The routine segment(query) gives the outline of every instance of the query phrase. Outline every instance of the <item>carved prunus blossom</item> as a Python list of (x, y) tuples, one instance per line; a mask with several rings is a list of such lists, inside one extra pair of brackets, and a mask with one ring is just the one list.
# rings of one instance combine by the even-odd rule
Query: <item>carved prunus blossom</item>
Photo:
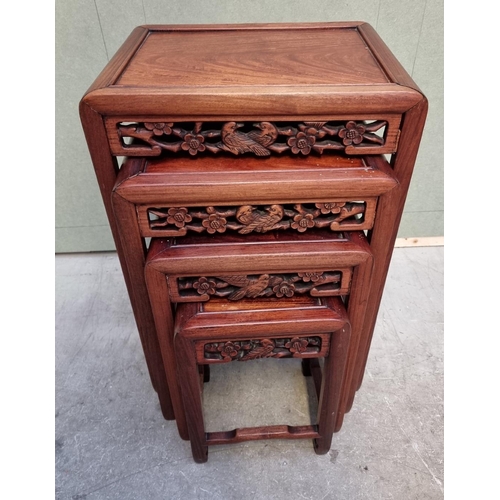
[(322, 336), (314, 336), (312, 337), (298, 337), (274, 339), (267, 339), (236, 341), (217, 342), (204, 344), (203, 352), (205, 359), (215, 360), (228, 362), (236, 360), (243, 361), (265, 358), (300, 357), (304, 355), (313, 355), (320, 352), (322, 344)]
[(133, 139), (136, 145), (148, 145), (157, 152), (166, 151), (173, 153), (185, 152), (192, 156), (205, 152), (216, 153), (224, 152), (236, 155), (248, 153), (263, 157), (269, 156), (273, 153), (291, 152), (292, 155), (307, 155), (314, 151), (320, 154), (329, 150), (340, 152), (349, 146), (362, 147), (385, 146), (385, 137), (377, 134), (387, 126), (386, 120), (366, 121), (350, 121), (314, 122), (306, 122), (290, 124), (280, 124), (269, 122), (248, 123), (235, 121), (206, 124), (200, 121), (193, 124), (185, 123), (148, 122), (127, 124), (117, 123), (117, 132), (123, 147), (127, 148), (126, 139)]
[(312, 295), (325, 294), (339, 290), (341, 286), (342, 276), (342, 271), (327, 271), (323, 272), (309, 272), (274, 274), (248, 275), (238, 275), (187, 277), (177, 278), (177, 284), (179, 297), (213, 296), (226, 298), (234, 301), (246, 298), (269, 297), (291, 297), (297, 294), (305, 294), (313, 291)]
[(361, 224), (366, 210), (366, 202), (349, 202), (330, 202), (288, 205), (275, 204), (262, 206), (245, 205), (237, 207), (156, 207), (148, 209), (148, 221), (150, 230), (170, 231), (172, 236), (190, 231), (201, 233), (206, 232), (210, 234), (223, 233), (229, 230), (244, 234), (255, 232), (262, 233), (278, 229), (290, 229), (300, 232), (313, 228), (329, 228), (333, 230), (341, 229), (343, 225)]

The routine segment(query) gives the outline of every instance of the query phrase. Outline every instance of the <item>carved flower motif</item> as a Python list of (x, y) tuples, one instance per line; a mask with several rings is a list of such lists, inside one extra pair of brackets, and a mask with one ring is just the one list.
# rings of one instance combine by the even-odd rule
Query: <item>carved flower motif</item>
[(322, 214), (326, 214), (330, 213), (335, 214), (340, 213), (341, 209), (345, 206), (345, 202), (341, 203), (337, 202), (329, 202), (327, 203), (316, 203), (315, 206), (319, 209), (320, 209)]
[(221, 354), (223, 358), (234, 358), (238, 355), (238, 351), (242, 348), (238, 345), (231, 342), (226, 342), (226, 343), (219, 345), (217, 349)]
[(301, 277), (304, 282), (315, 282), (319, 281), (322, 277), (323, 276), (323, 272), (299, 272), (297, 276)]
[(305, 352), (309, 343), (307, 339), (301, 339), (297, 337), (295, 337), (285, 344), (285, 348), (289, 349), (291, 353), (300, 353)]
[(289, 138), (287, 142), (291, 149), (294, 154), (303, 153), (301, 154), (306, 155), (310, 153), (312, 145), (314, 145), (316, 141), (315, 135), (310, 135), (306, 133), (301, 131), (294, 136)]
[(206, 147), (204, 143), (205, 138), (200, 134), (193, 134), (187, 133), (184, 137), (184, 141), (181, 145), (181, 147), (184, 151), (188, 151), (192, 155), (196, 155), (198, 151), (202, 152), (205, 151)]
[(313, 215), (309, 213), (302, 213), (294, 216), (294, 221), (291, 225), (292, 228), (298, 230), (299, 232), (303, 232), (307, 230), (307, 228), (312, 228), (315, 224)]
[(284, 297), (282, 296), (290, 297), (294, 295), (295, 287), (293, 283), (290, 283), (284, 280), (278, 284), (273, 287), (273, 292), (275, 292), (276, 296), (279, 298)]
[(209, 280), (205, 277), (200, 277), (199, 280), (193, 283), (193, 287), (197, 290), (198, 294), (202, 295), (205, 294), (211, 295), (215, 293), (216, 285), (215, 281)]
[(202, 224), (206, 229), (208, 233), (213, 234), (216, 232), (223, 233), (226, 229), (227, 220), (220, 215), (216, 213), (211, 213), (209, 217), (203, 220)]
[(168, 213), (167, 222), (170, 224), (175, 224), (176, 227), (180, 228), (184, 227), (185, 223), (188, 223), (192, 221), (192, 217), (187, 212), (189, 211), (185, 208), (179, 208), (173, 207), (168, 209)]
[(148, 130), (152, 131), (154, 135), (160, 136), (164, 134), (169, 135), (172, 133), (172, 129), (173, 123), (155, 123), (147, 122), (149, 123), (144, 123), (145, 128)]
[(300, 130), (304, 132), (308, 135), (317, 136), (319, 135), (322, 128), (327, 122), (304, 122), (304, 124), (298, 126)]
[(209, 353), (214, 353), (218, 352), (218, 348), (217, 350), (218, 344), (216, 343), (207, 343), (209, 344), (205, 344), (204, 349), (205, 353), (205, 357), (207, 357), (206, 354)]
[(353, 120), (346, 123), (346, 127), (341, 129), (338, 133), (339, 137), (343, 138), (343, 145), (348, 146), (354, 144), (356, 145), (361, 143), (363, 140), (363, 135), (366, 130), (365, 126), (361, 124), (357, 124)]

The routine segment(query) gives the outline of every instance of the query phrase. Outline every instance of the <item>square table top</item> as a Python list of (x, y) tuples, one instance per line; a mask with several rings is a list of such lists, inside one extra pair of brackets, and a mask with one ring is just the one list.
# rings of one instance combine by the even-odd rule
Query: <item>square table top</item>
[(418, 88), (371, 26), (365, 23), (346, 23), (270, 24), (238, 25), (150, 25), (136, 28), (104, 69), (84, 98), (92, 108), (105, 115), (128, 114), (152, 114), (190, 117), (197, 114), (201, 116), (260, 115), (264, 113), (284, 116), (334, 112), (404, 112), (423, 98)]

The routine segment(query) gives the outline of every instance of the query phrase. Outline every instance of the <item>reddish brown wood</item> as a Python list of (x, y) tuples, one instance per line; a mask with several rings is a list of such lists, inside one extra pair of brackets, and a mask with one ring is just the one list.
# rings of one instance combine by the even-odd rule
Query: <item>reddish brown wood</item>
[(143, 235), (160, 236), (183, 236), (190, 231), (199, 233), (206, 232), (210, 234), (221, 233), (236, 231), (241, 234), (263, 233), (275, 230), (294, 230), (302, 233), (313, 227), (334, 230), (363, 230), (372, 228), (375, 211), (376, 199), (369, 199), (363, 202), (350, 202), (345, 200), (308, 204), (297, 203), (293, 205), (285, 205), (275, 204), (257, 207), (252, 205), (244, 205), (237, 207), (164, 207), (160, 208), (144, 207), (139, 208), (139, 221)]
[[(150, 345), (157, 346), (156, 332), (149, 302), (142, 297), (137, 297), (134, 291), (134, 281), (128, 270), (127, 260), (124, 254), (111, 203), (111, 192), (116, 181), (118, 170), (117, 162), (110, 151), (105, 127), (103, 114), (98, 112), (83, 97), (79, 106), (80, 117), (108, 219), (117, 251), (144, 352), (152, 384), (155, 390), (161, 393), (161, 406), (164, 417), (168, 420), (174, 419), (173, 409), (169, 400), (162, 362), (149, 349)], [(147, 29), (137, 26), (87, 91), (87, 95), (98, 89), (109, 85), (123, 69), (134, 53), (147, 35)], [(143, 252), (139, 258), (144, 258)]]
[[(397, 82), (401, 85), (415, 90), (420, 93), (422, 92), (401, 64), (392, 53), (372, 26), (366, 23), (362, 23), (357, 29), (374, 56), (383, 69), (386, 74), (392, 82)], [(421, 98), (417, 100), (420, 102)]]
[[(173, 307), (169, 299), (169, 294), (165, 275), (148, 266), (145, 273), (148, 290), (151, 291), (149, 298), (154, 315), (157, 337), (159, 344), (159, 348), (156, 353), (161, 355), (165, 372), (164, 379), (168, 385), (172, 405), (177, 425), (178, 431), (182, 439), (189, 440), (189, 436), (182, 401), (178, 388), (176, 372), (176, 365), (178, 361), (174, 355), (173, 336), (173, 330), (174, 320)], [(145, 290), (145, 298), (147, 299), (149, 291)]]
[(356, 366), (356, 374), (353, 379), (349, 400), (347, 404), (347, 411), (351, 408), (356, 391), (360, 388), (362, 382), (379, 307), (382, 296), (397, 233), (403, 210), (427, 112), (427, 100), (423, 99), (420, 104), (406, 113), (404, 117), (404, 126), (401, 136), (401, 142), (402, 146), (393, 159), (393, 167), (400, 183), (398, 188), (382, 196), (379, 201), (377, 218), (373, 229), (369, 234), (370, 246), (374, 255), (373, 284), (373, 290), (367, 308), (367, 313), (363, 330), (364, 334), (361, 343)]
[(215, 445), (239, 443), (241, 442), (268, 439), (314, 439), (319, 437), (318, 425), (291, 426), (287, 425), (276, 425), (274, 426), (267, 426), (247, 428), (240, 428), (229, 431), (207, 432), (206, 437), (207, 445)]
[(281, 338), (277, 338), (249, 339), (235, 341), (213, 342), (200, 341), (195, 343), (195, 351), (198, 364), (211, 363), (209, 364), (224, 363), (235, 361), (248, 361), (256, 359), (269, 358), (273, 358), (277, 359), (287, 357), (303, 358), (306, 359), (320, 356), (323, 357), (329, 353), (330, 341), (329, 335), (322, 334), (318, 334), (313, 336), (297, 336)]
[[(155, 254), (154, 264), (157, 269), (167, 274), (170, 292), (170, 300), (174, 302), (208, 301), (213, 296), (225, 296), (232, 300), (261, 295), (272, 297), (296, 295), (300, 293), (308, 293), (313, 297), (344, 295), (349, 293), (354, 267), (366, 262), (371, 256), (361, 233), (334, 233), (335, 239), (329, 239), (321, 233), (312, 231), (303, 235), (295, 234), (281, 234), (276, 239), (276, 234), (268, 233), (256, 236), (250, 243), (244, 236), (220, 237), (215, 239), (202, 236), (193, 236), (170, 240), (153, 240), (151, 249)], [(198, 273), (204, 270), (206, 276), (200, 277)], [(243, 270), (249, 275), (237, 274)]]
[[(196, 462), (206, 462), (208, 455), (207, 445), (212, 444), (234, 443), (249, 440), (279, 438), (316, 438), (315, 447), (317, 453), (326, 453), (330, 446), (340, 399), (340, 393), (349, 348), (350, 326), (341, 300), (337, 298), (316, 299), (300, 297), (280, 301), (281, 309), (276, 310), (272, 302), (266, 300), (250, 301), (234, 303), (228, 308), (228, 302), (218, 299), (205, 304), (182, 304), (178, 306), (176, 324), (175, 350), (178, 375), (187, 421), (193, 456)], [(210, 344), (232, 344), (226, 353), (229, 357), (239, 341), (246, 341), (245, 336), (249, 334), (265, 348), (270, 332), (274, 338), (288, 334), (297, 338), (292, 342), (299, 351), (299, 337), (328, 334), (330, 347), (329, 352), (318, 351), (314, 356), (327, 356), (319, 401), (318, 426), (282, 426), (260, 427), (205, 434), (199, 372), (196, 361), (203, 363), (209, 362), (196, 346)]]
[(132, 283), (131, 290), (131, 302), (137, 306), (137, 325), (142, 332), (141, 339), (146, 358), (154, 373), (157, 385), (157, 390), (161, 408), (165, 418), (174, 419), (174, 408), (172, 404), (168, 384), (164, 374), (168, 367), (164, 367), (162, 359), (151, 308), (147, 299), (147, 290), (144, 277), (145, 253), (146, 249), (135, 220), (135, 207), (118, 195), (112, 195), (112, 201), (118, 232), (121, 238), (120, 252), (127, 265), (127, 271)]
[(312, 376), (318, 401), (320, 397), (321, 393), (322, 371), (318, 359), (312, 358), (310, 359), (305, 359), (302, 361), (310, 362), (306, 365), (303, 364), (303, 374), (306, 376)]
[[(337, 201), (356, 201), (376, 197), (395, 188), (398, 184), (393, 172), (386, 160), (380, 156), (371, 156), (360, 158), (341, 157), (337, 156), (316, 158), (308, 157), (300, 158), (284, 156), (270, 159), (246, 158), (242, 160), (228, 157), (196, 159), (184, 158), (170, 158), (149, 160), (130, 158), (127, 163), (132, 163), (128, 168), (137, 174), (129, 177), (120, 174), (116, 188), (117, 194), (138, 205), (148, 205), (152, 208), (164, 206), (181, 206), (241, 205), (245, 202), (252, 205), (314, 203)], [(164, 205), (166, 201), (170, 201), (170, 205)]]
[[(341, 389), (340, 409), (335, 429), (339, 430), (344, 413), (351, 407), (356, 389), (359, 388), (395, 240), (427, 112), (426, 98), (372, 28), (364, 23), (317, 23), (296, 25), (145, 26), (136, 28), (80, 102), (80, 114), (113, 235), (115, 240), (153, 385), (159, 393), (164, 413), (170, 419), (164, 367), (171, 374), (172, 366), (162, 367), (159, 345), (144, 285), (145, 237), (177, 235), (215, 228), (213, 234), (222, 234), (229, 243), (240, 236), (256, 243), (262, 235), (258, 230), (276, 234), (276, 249), (281, 245), (282, 257), (273, 258), (268, 254), (266, 268), (258, 267), (258, 253), (249, 244), (240, 262), (229, 259), (225, 267), (194, 253), (193, 269), (199, 264), (197, 277), (253, 273), (291, 273), (300, 271), (291, 265), (287, 267), (288, 252), (294, 243), (284, 243), (279, 233), (291, 232), (293, 222), (309, 235), (311, 222), (327, 218), (313, 213), (289, 215), (290, 231), (285, 230), (285, 210), (292, 212), (297, 204), (309, 210), (322, 210), (315, 204), (364, 203), (364, 223), (356, 228), (367, 230), (374, 258), (373, 293), (369, 293), (358, 284), (367, 281), (372, 264), (368, 260), (356, 264), (348, 298), (348, 313), (353, 324), (347, 374)], [(373, 136), (373, 145), (360, 147), (373, 121), (387, 122), (384, 146), (393, 153), (390, 167), (383, 157), (365, 156), (380, 153), (380, 141)], [(302, 251), (303, 259), (311, 264), (301, 271), (325, 271), (329, 268), (319, 264), (322, 253)], [(322, 229), (334, 240), (332, 232), (354, 228), (343, 224), (348, 217)], [(135, 159), (128, 159), (120, 172), (113, 155), (140, 155)], [(114, 184), (120, 231), (111, 206), (111, 192)], [(274, 206), (277, 215), (284, 214), (271, 225), (265, 223)], [(334, 149), (329, 154), (319, 155), (321, 140)], [(196, 276), (180, 267), (171, 276)], [(193, 219), (184, 225), (177, 220), (184, 212)], [(223, 211), (231, 212), (221, 233)], [(341, 144), (346, 150), (337, 156), (334, 143)], [(160, 221), (155, 225), (151, 213), (156, 210)], [(173, 259), (172, 266), (180, 266), (182, 259)], [(229, 127), (228, 124), (245, 123), (245, 127)], [(248, 218), (237, 211), (245, 206)], [(274, 127), (284, 132), (274, 137)], [(162, 156), (147, 162), (146, 156)], [(172, 336), (171, 324), (164, 334)], [(136, 141), (128, 145), (124, 137)]]
[(307, 119), (312, 115), (331, 114), (332, 109), (354, 114), (387, 111), (399, 113), (406, 111), (420, 100), (419, 93), (394, 81), (381, 67), (381, 59), (388, 56), (383, 52), (366, 50), (373, 37), (370, 32), (360, 35), (361, 23), (349, 26), (333, 23), (322, 24), (303, 26), (292, 25), (240, 26), (214, 28), (205, 26), (181, 27), (164, 27), (146, 26), (148, 36), (140, 48), (133, 55), (124, 71), (113, 73), (113, 83), (93, 90), (86, 98), (90, 105), (104, 115), (122, 114), (162, 116), (161, 121), (170, 122), (179, 117), (196, 117), (195, 121), (206, 121), (205, 117), (232, 117), (268, 116), (271, 108), (276, 117)]
[[(196, 462), (201, 463), (206, 462), (208, 458), (208, 448), (204, 426), (202, 402), (202, 389), (203, 383), (198, 375), (198, 367), (195, 356), (191, 349), (191, 344), (187, 338), (180, 336), (176, 339), (176, 351), (174, 357), (176, 361), (176, 368), (178, 372), (178, 382), (182, 391), (182, 404), (185, 414), (193, 458)], [(183, 311), (178, 310), (177, 320), (183, 317)], [(177, 380), (177, 375), (173, 380)], [(160, 330), (157, 334), (161, 335)], [(169, 342), (173, 342), (173, 338)]]
[(336, 419), (342, 410), (340, 405), (342, 394), (342, 386), (344, 378), (348, 376), (348, 370), (346, 367), (351, 330), (348, 322), (344, 327), (333, 334), (335, 341), (332, 340), (329, 356), (325, 358), (318, 406), (318, 427), (319, 437), (315, 439), (314, 445), (316, 454), (325, 454), (330, 450), (333, 433), (335, 433)]
[(291, 296), (299, 294), (309, 294), (313, 296), (339, 296), (346, 295), (349, 291), (351, 269), (341, 269), (333, 271), (315, 271), (279, 274), (243, 275), (206, 276), (196, 277), (182, 277), (170, 276), (168, 279), (172, 302), (196, 302), (208, 300), (212, 297), (224, 297), (230, 300), (239, 300), (245, 297), (253, 298), (258, 297), (276, 297)]
[(276, 233), (256, 234), (251, 241), (245, 235), (221, 235), (216, 236), (195, 235), (172, 239), (154, 239), (151, 243), (151, 250), (155, 255), (147, 259), (157, 270), (171, 276), (198, 276), (202, 273), (211, 276), (234, 274), (244, 272), (250, 274), (269, 273), (312, 272), (323, 271), (328, 268), (347, 269), (365, 262), (371, 256), (371, 251), (362, 232), (345, 232), (326, 235), (319, 231), (312, 231), (304, 233)]
[[(186, 36), (169, 30), (151, 32), (117, 81), (116, 85), (135, 87), (146, 86), (150, 80), (165, 82), (164, 87), (235, 87), (243, 85), (273, 86), (284, 85), (298, 86), (336, 83), (350, 85), (385, 84), (389, 81), (365, 45), (357, 30), (352, 28), (345, 28), (334, 30), (312, 28), (298, 32), (292, 30), (241, 30), (207, 31), (197, 27)], [(332, 52), (336, 52), (336, 57), (332, 57)], [(166, 59), (170, 64), (164, 65)]]
[(340, 394), (339, 410), (337, 413), (337, 421), (335, 427), (335, 431), (340, 430), (343, 420), (344, 415), (349, 409), (348, 405), (353, 378), (355, 376), (356, 368), (360, 361), (359, 356), (360, 345), (362, 345), (365, 332), (363, 329), (366, 313), (366, 308), (371, 299), (371, 291), (373, 260), (371, 249), (366, 240), (363, 233), (352, 233), (353, 239), (357, 238), (357, 243), (361, 246), (360, 250), (364, 253), (365, 258), (354, 270), (351, 286), (351, 291), (347, 299), (347, 310), (349, 317), (351, 332), (351, 337), (345, 375), (343, 379)]
[[(122, 245), (117, 224), (115, 220), (111, 200), (111, 192), (115, 182), (118, 169), (116, 160), (110, 153), (107, 146), (107, 140), (101, 116), (82, 102), (80, 108), (80, 114), (88, 145), (90, 154), (95, 167), (96, 174), (121, 266), (145, 356), (152, 384), (159, 396), (162, 412), (166, 420), (172, 420), (174, 417), (167, 386), (164, 376), (164, 370), (162, 362), (158, 355), (158, 344), (154, 322), (149, 303), (144, 295), (138, 296), (135, 287), (135, 279), (143, 280), (139, 275), (129, 272), (127, 252), (128, 244)], [(136, 242), (136, 252), (133, 259), (143, 263), (145, 250), (140, 238)]]
[[(309, 280), (312, 273), (329, 265), (349, 271), (344, 274), (350, 278), (352, 288), (349, 293), (348, 311), (352, 332), (351, 346), (346, 353), (349, 373), (335, 381), (344, 393), (350, 386), (359, 342), (363, 334), (361, 330), (365, 313), (366, 302), (370, 292), (370, 277), (372, 262), (370, 249), (362, 232), (346, 232), (329, 239), (320, 234), (313, 232), (311, 236), (304, 234), (261, 234), (251, 243), (242, 235), (235, 235), (231, 238), (221, 237), (212, 240), (206, 236), (194, 236), (181, 238), (177, 240), (152, 240), (145, 270), (147, 284), (163, 355), (174, 411), (178, 422), (183, 423), (181, 397), (172, 377), (178, 360), (173, 350), (172, 314), (169, 302), (176, 299), (171, 292), (172, 277), (191, 275), (202, 269), (215, 276), (227, 276), (227, 272), (237, 272), (243, 269), (254, 272), (260, 276), (269, 276), (281, 269), (287, 272), (293, 266), (296, 273), (309, 274), (304, 277)], [(246, 340), (254, 339), (253, 334), (262, 334), (262, 325), (273, 330), (272, 340), (280, 335), (289, 339), (296, 333), (300, 336), (322, 332), (322, 300), (306, 295), (292, 295), (289, 299), (284, 292), (283, 296), (266, 299), (241, 297), (235, 301), (214, 297), (208, 302), (195, 302), (178, 305), (176, 322), (185, 332), (190, 328), (211, 328), (213, 316), (201, 314), (191, 321), (189, 328), (183, 324), (178, 314), (195, 315), (201, 311), (232, 311), (231, 317), (217, 320), (217, 335), (222, 343), (226, 335), (234, 336), (234, 324), (244, 325)], [(204, 358), (205, 344), (195, 346), (198, 362)], [(342, 396), (339, 391), (339, 403), (341, 411), (345, 411), (347, 394)], [(306, 329), (306, 325), (315, 325), (312, 330)], [(300, 268), (308, 264), (308, 269)], [(255, 312), (262, 310), (259, 316)]]
[(369, 117), (365, 116), (357, 121), (351, 119), (319, 122), (285, 123), (279, 124), (267, 121), (255, 123), (230, 121), (209, 123), (197, 122), (193, 124), (180, 122), (176, 123), (156, 120), (142, 122), (127, 118), (106, 120), (106, 124), (112, 152), (117, 155), (142, 156), (157, 156), (165, 152), (193, 156), (222, 153), (237, 155), (248, 153), (260, 157), (282, 154), (286, 152), (304, 156), (314, 153), (318, 155), (328, 152), (348, 151), (352, 154), (382, 154), (394, 152), (397, 148), (400, 121), (398, 115), (388, 115), (367, 123)]

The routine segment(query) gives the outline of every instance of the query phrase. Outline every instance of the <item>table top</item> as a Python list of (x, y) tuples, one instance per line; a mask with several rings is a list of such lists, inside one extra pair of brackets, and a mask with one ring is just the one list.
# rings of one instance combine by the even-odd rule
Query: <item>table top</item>
[(270, 201), (285, 203), (332, 198), (332, 192), (344, 197), (355, 196), (374, 197), (393, 189), (397, 184), (390, 166), (383, 156), (344, 157), (323, 155), (319, 156), (298, 157), (282, 156), (265, 159), (250, 156), (245, 158), (245, 162), (236, 161), (231, 157), (206, 158), (203, 162), (184, 157), (152, 159), (138, 158), (128, 158), (123, 164), (118, 176), (115, 189), (120, 196), (136, 204), (164, 203), (164, 200), (175, 199), (177, 204), (229, 204), (244, 200), (248, 203), (265, 203)]
[(107, 115), (129, 114), (213, 117), (225, 117), (235, 114), (253, 116), (286, 116), (346, 112), (404, 112), (423, 98), (418, 88), (370, 25), (360, 22), (342, 23), (164, 26), (154, 25), (137, 27), (95, 81), (84, 99), (93, 109)]
[(381, 84), (388, 83), (389, 79), (379, 65), (356, 28), (318, 30), (319, 29), (262, 29), (221, 31), (151, 31), (117, 80), (116, 85), (140, 87), (160, 86), (164, 88), (181, 87), (221, 87), (246, 85), (255, 86), (276, 86), (280, 85), (303, 86), (331, 84), (336, 85)]

